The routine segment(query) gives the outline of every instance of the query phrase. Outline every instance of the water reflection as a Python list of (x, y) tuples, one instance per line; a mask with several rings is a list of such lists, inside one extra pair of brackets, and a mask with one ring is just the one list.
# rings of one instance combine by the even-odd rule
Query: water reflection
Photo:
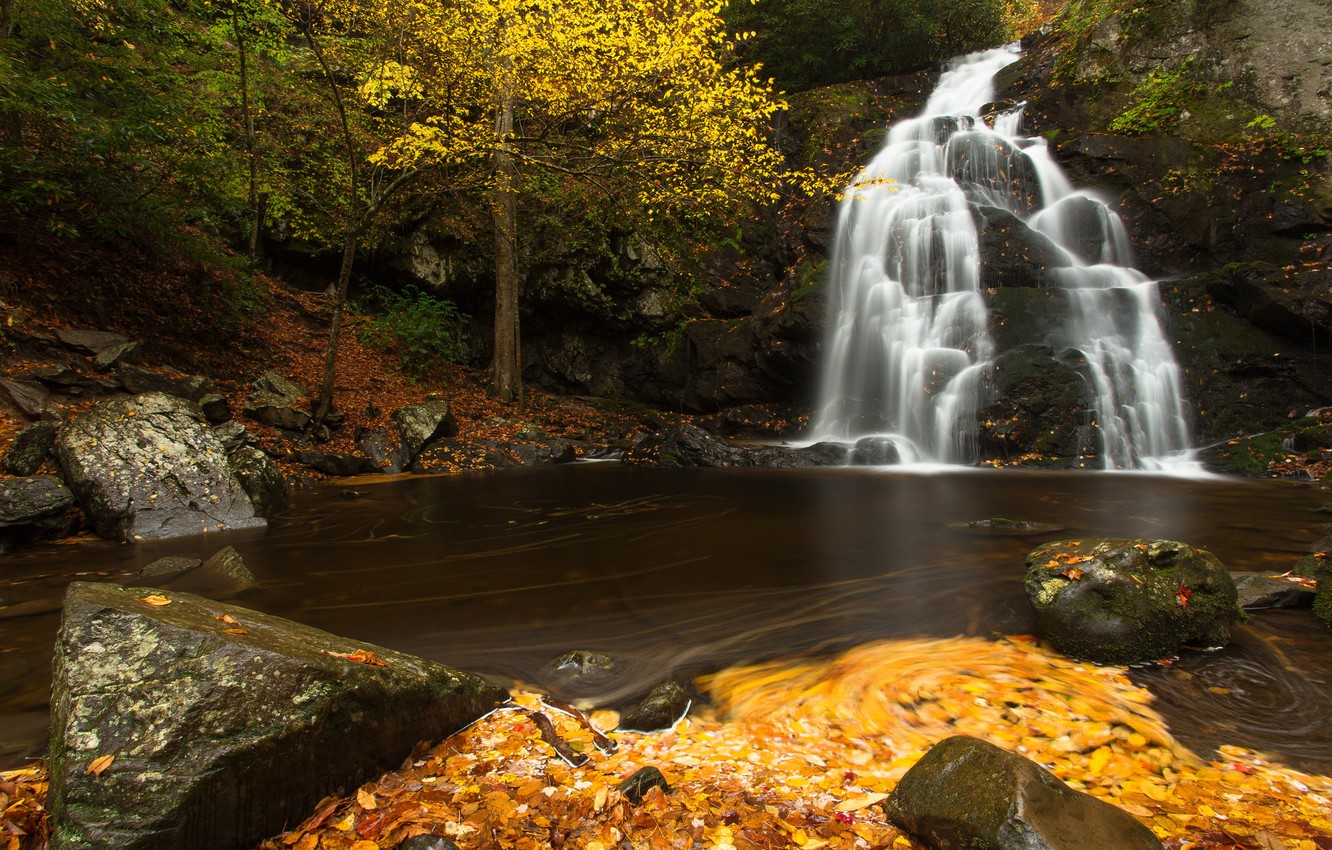
[[(227, 543), (236, 547), (261, 582), (236, 603), (504, 679), (535, 682), (547, 661), (570, 649), (599, 649), (624, 658), (628, 672), (594, 698), (611, 701), (631, 695), (669, 675), (690, 676), (732, 663), (837, 648), (880, 638), (1031, 632), (1033, 624), (1021, 585), (1024, 554), (1043, 540), (1100, 535), (1169, 537), (1210, 549), (1234, 570), (1285, 570), (1319, 535), (1321, 494), (1306, 485), (1249, 481), (1204, 482), (1125, 475), (969, 471), (924, 476), (871, 470), (666, 470), (582, 465), (528, 471), (355, 482), (308, 496), (269, 529), (133, 547), (98, 544), (46, 548), (7, 559), (0, 581), (0, 598), (32, 608), (54, 607), (70, 573), (84, 571), (119, 580), (164, 554), (205, 557)], [(1206, 748), (1207, 738), (1278, 752), (1306, 766), (1332, 765), (1332, 686), (1317, 678), (1332, 650), (1307, 611), (1281, 617), (1262, 615), (1242, 631), (1236, 647), (1143, 676), (1163, 698), (1186, 743)], [(0, 763), (11, 763), (42, 738), (54, 613), (9, 618), (0, 614)], [(1064, 530), (1024, 532), (970, 527), (966, 522), (997, 516), (1048, 523)], [(1312, 722), (1296, 726), (1272, 708), (1284, 699)]]

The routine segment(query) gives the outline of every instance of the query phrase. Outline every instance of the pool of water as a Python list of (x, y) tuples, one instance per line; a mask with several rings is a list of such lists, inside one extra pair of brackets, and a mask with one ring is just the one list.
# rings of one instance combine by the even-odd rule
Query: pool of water
[[(565, 694), (607, 703), (630, 697), (668, 676), (690, 676), (740, 662), (843, 648), (869, 640), (898, 637), (1030, 633), (1035, 626), (1021, 586), (1026, 553), (1043, 541), (1096, 535), (1175, 538), (1214, 552), (1232, 569), (1283, 572), (1322, 535), (1324, 492), (1304, 483), (1224, 479), (1188, 480), (1130, 474), (969, 471), (920, 474), (880, 470), (662, 470), (601, 463), (531, 470), (351, 480), (305, 495), (268, 529), (133, 546), (97, 542), (42, 547), (0, 559), (0, 696), (0, 767), (40, 751), (45, 733), (50, 654), (63, 587), (72, 580), (124, 581), (143, 565), (167, 554), (206, 557), (226, 544), (237, 547), (259, 584), (229, 601), (506, 680), (545, 686), (543, 667), (573, 648), (603, 650), (623, 660), (624, 672), (599, 692)], [(1139, 670), (1182, 741), (1200, 750), (1225, 742), (1250, 747), (1311, 772), (1332, 770), (1332, 634), (1306, 611), (1256, 613), (1221, 652), (1190, 653), (1170, 668)], [(971, 527), (968, 522), (994, 517), (1041, 522), (1051, 528), (1022, 532)]]

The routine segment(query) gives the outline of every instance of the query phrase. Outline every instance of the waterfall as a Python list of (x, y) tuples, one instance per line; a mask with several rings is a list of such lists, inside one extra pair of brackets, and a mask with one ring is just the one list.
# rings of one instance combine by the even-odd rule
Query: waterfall
[(1087, 425), (1098, 436), (1100, 461), (1107, 468), (1161, 469), (1190, 460), (1179, 368), (1163, 332), (1157, 285), (1133, 268), (1125, 230), (1117, 215), (1091, 193), (1076, 191), (1048, 153), (1043, 139), (1021, 136), (1021, 106), (994, 116), (990, 127), (980, 113), (994, 99), (993, 75), (1018, 58), (1015, 47), (976, 53), (953, 61), (920, 115), (893, 125), (883, 148), (847, 190), (840, 207), (831, 266), (831, 317), (819, 405), (810, 431), (814, 439), (854, 444), (853, 463), (975, 463), (982, 456), (980, 415), (993, 400), (995, 348), (981, 260), (978, 215), (983, 208), (1007, 211), (1059, 256), (1060, 265), (1045, 270), (1042, 286), (1058, 291), (1063, 312), (1038, 342), (1057, 352), (1058, 363), (1075, 367), (1088, 391)]

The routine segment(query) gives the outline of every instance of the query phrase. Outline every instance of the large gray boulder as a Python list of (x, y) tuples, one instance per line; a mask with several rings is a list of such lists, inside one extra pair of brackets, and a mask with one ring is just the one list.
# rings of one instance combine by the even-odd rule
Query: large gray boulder
[(884, 804), (890, 820), (931, 850), (1159, 850), (1163, 847), (1148, 828), (1117, 807), (1071, 788), (1037, 763), (975, 738), (957, 735), (937, 743), (905, 775)]
[(243, 407), (245, 414), (256, 421), (281, 429), (291, 431), (302, 431), (311, 424), (312, 419), (306, 399), (310, 394), (307, 389), (290, 381), (276, 371), (268, 371), (253, 383), (254, 390)]
[(256, 516), (252, 503), (228, 465), (224, 452), (195, 404), (161, 392), (104, 400), (69, 423), (56, 440), (56, 453), (69, 484), (101, 536), (132, 541), (196, 534), (212, 531), (264, 526), (264, 520)]
[(67, 593), (54, 666), (49, 806), (54, 850), (129, 848), (136, 850), (242, 850), (304, 818), (322, 796), (360, 783), (368, 776), (398, 764), (419, 741), (443, 739), (491, 710), (508, 693), (484, 679), (425, 660), (340, 637), (279, 618), (181, 593), (75, 582)]
[(1028, 554), (1025, 588), (1042, 631), (1059, 652), (1098, 663), (1117, 664), (1145, 663), (1176, 654), (1185, 645), (1208, 647), (1227, 644), (1230, 626), (1243, 616), (1232, 576), (1213, 554), (1170, 540), (1096, 538), (1045, 544)]
[(396, 472), (409, 468), (424, 447), (437, 439), (457, 436), (457, 424), (448, 401), (443, 400), (434, 400), (403, 407), (393, 412), (390, 417), (399, 442), (388, 471)]
[(290, 504), (291, 486), (276, 463), (265, 453), (254, 446), (240, 445), (227, 456), (233, 473), (249, 497), (257, 515), (268, 517), (286, 508)]

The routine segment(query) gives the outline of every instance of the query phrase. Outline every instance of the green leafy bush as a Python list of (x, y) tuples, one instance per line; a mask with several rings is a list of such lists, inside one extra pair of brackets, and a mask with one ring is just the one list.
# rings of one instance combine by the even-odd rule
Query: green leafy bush
[(361, 341), (393, 352), (401, 358), (405, 372), (414, 376), (423, 376), (444, 362), (460, 360), (466, 352), (467, 338), (465, 329), (467, 318), (452, 301), (437, 298), (414, 287), (409, 287), (400, 293), (381, 288), (374, 289), (369, 300), (373, 313), (358, 335)]

